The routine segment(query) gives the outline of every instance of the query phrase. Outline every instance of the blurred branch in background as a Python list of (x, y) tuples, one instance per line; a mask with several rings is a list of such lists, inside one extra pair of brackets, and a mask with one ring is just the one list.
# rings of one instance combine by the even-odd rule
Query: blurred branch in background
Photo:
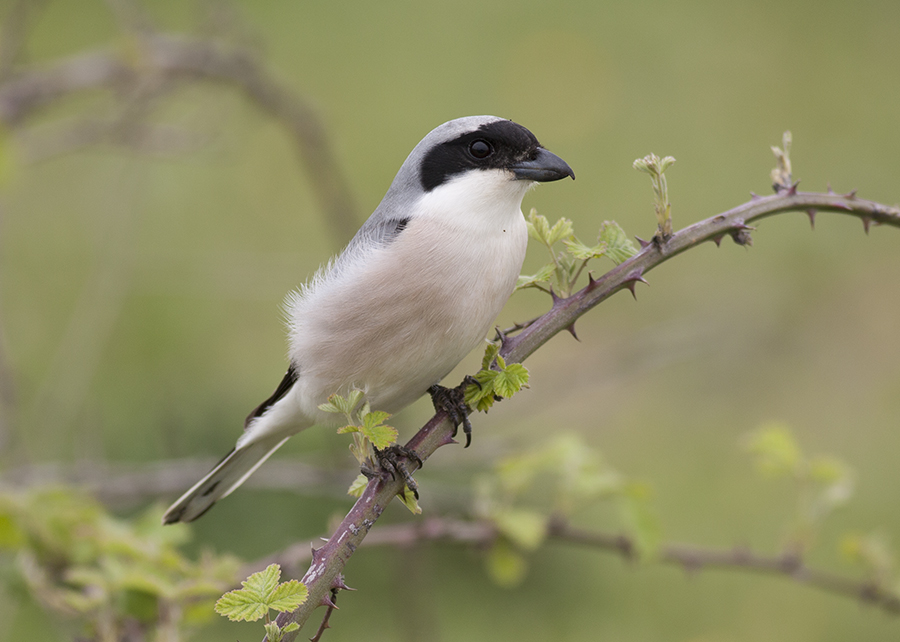
[(170, 127), (143, 122), (157, 100), (174, 92), (184, 82), (208, 82), (233, 87), (285, 128), (291, 136), (336, 247), (341, 246), (356, 232), (359, 222), (349, 186), (333, 154), (325, 129), (314, 109), (302, 95), (288, 87), (268, 70), (255, 51), (219, 38), (205, 38), (156, 32), (132, 3), (112, 2), (116, 15), (128, 31), (125, 47), (84, 52), (44, 65), (13, 64), (25, 40), (22, 27), (35, 9), (29, 2), (21, 2), (13, 7), (5, 24), (16, 36), (6, 40), (0, 55), (0, 121), (19, 135), (28, 119), (44, 108), (76, 93), (100, 90), (111, 90), (121, 103), (119, 116), (106, 121), (89, 118), (63, 129), (54, 141), (32, 141), (36, 148), (30, 154), (36, 159), (90, 145), (106, 143), (151, 153), (188, 151), (202, 142), (195, 134)]
[[(11, 438), (11, 419), (17, 398), (13, 372), (8, 362), (5, 341), (5, 335), (2, 324), (0, 324), (0, 453), (4, 452)], [(0, 208), (0, 229), (2, 229), (2, 208)], [(0, 307), (0, 319), (2, 319), (2, 307)]]
[[(662, 543), (653, 558), (642, 562), (680, 566), (689, 575), (708, 569), (743, 571), (777, 576), (833, 594), (858, 600), (893, 614), (900, 614), (900, 594), (873, 579), (856, 579), (809, 567), (800, 555), (789, 553), (765, 555), (745, 547), (713, 548), (677, 543)], [(411, 548), (430, 542), (457, 544), (478, 549), (489, 549), (502, 535), (495, 524), (486, 520), (470, 520), (430, 517), (415, 522), (381, 526), (364, 540), (364, 546)], [(577, 528), (562, 518), (549, 521), (546, 536), (549, 542), (580, 545), (599, 551), (615, 554), (630, 562), (639, 563), (636, 538), (628, 535)], [(247, 576), (275, 562), (295, 574), (313, 559), (312, 550), (321, 543), (321, 539), (298, 543), (276, 554), (254, 562), (240, 571)]]
[[(30, 32), (45, 3), (22, 0), (13, 4), (3, 17), (0, 50), (0, 122), (10, 131), (24, 160), (33, 162), (99, 145), (111, 145), (145, 155), (172, 155), (193, 152), (213, 140), (206, 121), (198, 125), (206, 131), (153, 121), (154, 114), (187, 85), (205, 83), (238, 90), (256, 107), (280, 124), (290, 136), (335, 247), (344, 245), (359, 226), (350, 188), (334, 156), (322, 122), (307, 100), (271, 73), (246, 38), (235, 38), (220, 5), (211, 6), (214, 36), (194, 37), (157, 32), (139, 4), (125, 0), (110, 0), (107, 4), (123, 34), (119, 43), (37, 65), (21, 60)], [(30, 422), (47, 430), (62, 430), (82, 409), (97, 367), (129, 291), (134, 257), (133, 242), (142, 202), (133, 165), (122, 163), (115, 184), (127, 183), (128, 201), (115, 200), (109, 225), (103, 227), (97, 246), (104, 250), (84, 285), (45, 375), (29, 405)], [(46, 109), (75, 95), (106, 91), (113, 100), (108, 113), (95, 109), (61, 120), (39, 118)], [(6, 418), (12, 416), (13, 378), (0, 352), (0, 444), (8, 454)]]
[[(64, 486), (80, 488), (110, 507), (132, 506), (161, 497), (169, 497), (179, 493), (194, 480), (215, 465), (215, 459), (191, 459), (165, 460), (144, 464), (131, 462), (118, 464), (101, 461), (85, 461), (73, 464), (51, 463), (33, 464), (7, 468), (0, 477), (0, 487), (24, 490), (49, 486)], [(322, 497), (331, 496), (345, 499), (347, 486), (357, 471), (352, 471), (314, 466), (296, 461), (280, 461), (276, 460), (261, 469), (245, 483), (246, 488), (297, 492)]]
[[(107, 226), (95, 231), (98, 252), (87, 278), (80, 288), (77, 299), (43, 377), (25, 413), (32, 433), (44, 436), (38, 443), (51, 443), (55, 431), (68, 429), (73, 421), (83, 409), (96, 374), (102, 362), (105, 348), (114, 331), (131, 287), (136, 254), (134, 248), (144, 208), (142, 204), (139, 175), (132, 163), (123, 162), (114, 169), (110, 186), (125, 185), (124, 196), (110, 205), (111, 213)], [(82, 441), (94, 434), (81, 435)], [(92, 447), (103, 447), (93, 442)]]

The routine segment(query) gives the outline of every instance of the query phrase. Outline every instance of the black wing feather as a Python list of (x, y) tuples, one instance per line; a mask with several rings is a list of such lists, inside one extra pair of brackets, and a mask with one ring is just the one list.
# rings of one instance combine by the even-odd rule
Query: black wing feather
[(247, 417), (244, 424), (246, 428), (252, 420), (262, 415), (272, 406), (284, 397), (297, 380), (299, 375), (293, 364), (291, 364), (282, 380), (272, 395), (255, 408)]

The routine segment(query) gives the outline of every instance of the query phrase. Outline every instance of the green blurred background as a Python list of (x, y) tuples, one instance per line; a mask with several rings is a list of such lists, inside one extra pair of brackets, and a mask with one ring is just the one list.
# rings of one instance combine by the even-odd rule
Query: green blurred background
[[(900, 5), (894, 0), (766, 2), (250, 2), (229, 4), (233, 27), (261, 48), (268, 68), (312, 102), (324, 122), (363, 219), (374, 209), (406, 155), (433, 126), (462, 115), (491, 113), (523, 123), (576, 170), (577, 181), (542, 186), (524, 200), (549, 218), (570, 217), (582, 238), (590, 238), (602, 220), (615, 219), (632, 235), (650, 238), (655, 227), (649, 181), (630, 162), (652, 151), (678, 158), (668, 175), (676, 229), (770, 191), (771, 151), (787, 128), (794, 133), (794, 174), (805, 190), (859, 188), (861, 196), (889, 204), (900, 202)], [(5, 466), (90, 459), (124, 463), (223, 454), (232, 446), (247, 412), (270, 393), (284, 370), (280, 301), (338, 248), (282, 127), (228, 88), (194, 83), (159, 105), (152, 118), (201, 134), (208, 143), (188, 153), (156, 157), (103, 146), (29, 162), (27, 144), (9, 139), (10, 163), (0, 197), (0, 334), (8, 393), (3, 409)], [(577, 430), (621, 472), (652, 483), (666, 540), (778, 551), (792, 507), (790, 483), (760, 480), (740, 445), (741, 437), (769, 419), (788, 422), (810, 452), (836, 453), (857, 471), (857, 494), (822, 531), (810, 561), (853, 575), (837, 548), (847, 531), (900, 533), (900, 234), (876, 227), (866, 236), (858, 219), (820, 213), (813, 231), (799, 212), (761, 223), (752, 248), (707, 244), (652, 271), (636, 299), (620, 293), (578, 323), (580, 343), (560, 335), (529, 360), (531, 389), (476, 420), (473, 448), (442, 448), (419, 476), (425, 509), (464, 505), (471, 472), (558, 430)], [(487, 580), (478, 552), (451, 547), (357, 552), (346, 578), (359, 592), (344, 595), (326, 639), (689, 641), (693, 642), (897, 640), (900, 620), (789, 581), (741, 573), (630, 566), (614, 556), (553, 544), (539, 552), (523, 585), (503, 590)], [(194, 545), (254, 558), (326, 531), (328, 519), (351, 506), (338, 492), (266, 492), (242, 489), (196, 523)], [(121, 42), (120, 29), (102, 1), (49, 2), (27, 37), (27, 58), (38, 62)], [(344, 438), (319, 429), (294, 438), (276, 457), (332, 466), (354, 477)], [(194, 31), (205, 3), (153, 1), (144, 5), (161, 30)], [(111, 106), (108, 95), (91, 94), (62, 101), (28, 124), (37, 131)], [(516, 294), (499, 320), (503, 326), (540, 314), (549, 302), (536, 291)], [(222, 621), (198, 639), (258, 639), (257, 628)], [(11, 639), (23, 639), (37, 611), (0, 608)], [(430, 415), (422, 401), (395, 419), (406, 437)], [(586, 526), (616, 527), (603, 512), (584, 516)], [(449, 382), (477, 369), (478, 355), (471, 355)], [(399, 582), (412, 560), (419, 572), (412, 588)], [(409, 520), (402, 507), (393, 506), (386, 521)], [(42, 622), (33, 634), (50, 640), (56, 630)], [(526, 273), (545, 258), (532, 246)]]

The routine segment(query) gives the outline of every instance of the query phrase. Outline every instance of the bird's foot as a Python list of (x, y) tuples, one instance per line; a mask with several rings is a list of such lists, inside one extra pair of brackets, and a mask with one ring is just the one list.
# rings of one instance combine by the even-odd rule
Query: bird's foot
[(417, 499), (419, 498), (418, 487), (407, 466), (407, 461), (414, 461), (419, 469), (424, 463), (414, 450), (398, 444), (394, 444), (382, 450), (375, 448), (375, 462), (377, 469), (371, 468), (365, 465), (361, 467), (361, 473), (369, 479), (383, 473), (389, 473), (392, 479), (396, 479), (398, 475), (403, 479), (407, 486)]
[(435, 384), (428, 389), (436, 412), (445, 411), (454, 425), (454, 432), (454, 438), (461, 423), (466, 439), (465, 448), (471, 444), (472, 427), (468, 417), (471, 411), (465, 400), (465, 390), (472, 382), (480, 387), (481, 385), (474, 377), (467, 375), (461, 384), (455, 388), (448, 388)]

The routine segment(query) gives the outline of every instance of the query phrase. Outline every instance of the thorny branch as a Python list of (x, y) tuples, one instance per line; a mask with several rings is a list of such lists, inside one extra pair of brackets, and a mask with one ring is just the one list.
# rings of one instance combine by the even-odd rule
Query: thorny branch
[(310, 642), (319, 642), (325, 630), (330, 628), (329, 621), (334, 610), (338, 608), (336, 605), (337, 596), (340, 589), (337, 588), (332, 589), (330, 598), (331, 603), (327, 605), (327, 611), (317, 631), (311, 639), (310, 637)]
[[(623, 288), (633, 291), (636, 283), (645, 281), (644, 275), (667, 260), (707, 241), (718, 243), (727, 235), (740, 245), (752, 245), (751, 223), (767, 217), (791, 211), (805, 212), (812, 221), (818, 211), (842, 213), (860, 218), (867, 233), (872, 224), (900, 227), (900, 210), (857, 197), (855, 191), (845, 194), (798, 192), (795, 185), (766, 197), (753, 196), (750, 201), (733, 209), (689, 226), (664, 241), (643, 242), (640, 252), (597, 279), (589, 278), (589, 284), (569, 298), (554, 297), (553, 307), (514, 336), (503, 336), (500, 354), (510, 363), (523, 361), (556, 334), (572, 327), (579, 317)], [(312, 563), (302, 580), (309, 590), (309, 600), (294, 612), (279, 614), (278, 623), (282, 627), (295, 620), (302, 627), (315, 608), (326, 603), (326, 598), (341, 579), (341, 573), (346, 562), (358, 547), (393, 497), (402, 491), (403, 479), (377, 478), (371, 480), (362, 495), (326, 543), (311, 553)], [(424, 462), (440, 446), (453, 443), (454, 430), (445, 412), (438, 412), (407, 444)], [(793, 573), (811, 583), (814, 572), (802, 565)], [(285, 642), (291, 642), (297, 636), (296, 632), (285, 635)], [(415, 471), (416, 463), (409, 462), (410, 471)], [(687, 550), (678, 554), (687, 559)], [(769, 572), (779, 571), (774, 566)]]
[[(776, 576), (795, 581), (829, 593), (851, 598), (895, 614), (900, 613), (900, 595), (868, 579), (858, 580), (808, 566), (799, 555), (792, 553), (764, 555), (745, 547), (723, 548), (711, 548), (675, 543), (662, 544), (652, 561), (681, 567), (685, 572), (694, 573), (708, 569), (747, 571)], [(384, 526), (373, 532), (365, 542), (366, 548), (379, 546), (408, 547), (427, 542), (453, 543), (473, 547), (489, 547), (499, 535), (491, 522), (430, 517), (414, 522)], [(563, 518), (549, 521), (547, 532), (547, 541), (586, 546), (593, 549), (618, 555), (626, 560), (633, 560), (638, 546), (635, 540), (627, 535), (600, 531), (592, 531), (576, 528)], [(246, 575), (277, 562), (288, 569), (296, 568), (310, 560), (310, 542), (293, 546), (271, 557), (248, 566)]]

